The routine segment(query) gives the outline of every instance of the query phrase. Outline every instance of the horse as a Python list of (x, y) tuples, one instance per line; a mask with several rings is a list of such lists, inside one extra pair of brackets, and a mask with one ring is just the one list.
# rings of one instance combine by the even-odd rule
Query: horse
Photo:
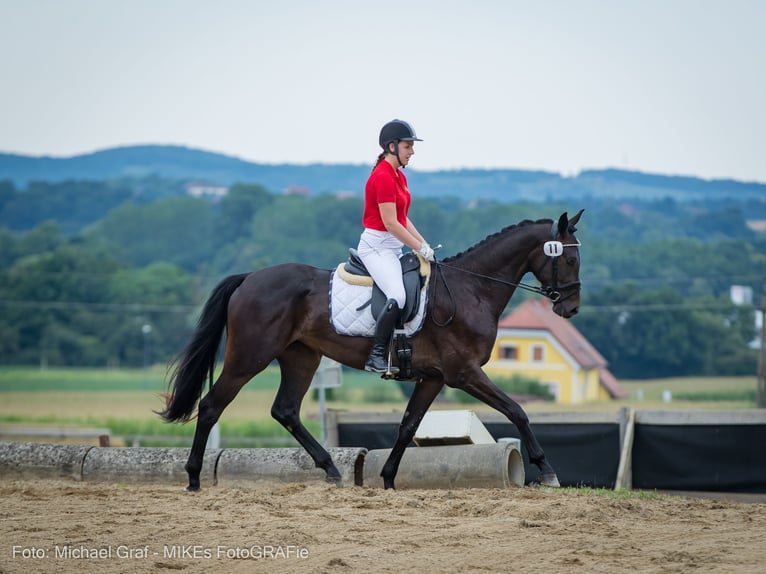
[[(341, 475), (330, 455), (300, 422), (300, 407), (323, 355), (354, 369), (363, 369), (372, 344), (371, 338), (336, 334), (329, 317), (329, 287), (332, 271), (298, 263), (285, 263), (223, 278), (211, 292), (188, 343), (170, 364), (165, 410), (156, 413), (167, 422), (189, 422), (197, 405), (197, 423), (187, 465), (188, 491), (200, 490), (200, 473), (209, 432), (243, 386), (276, 359), (282, 375), (271, 409), (271, 416), (284, 426), (326, 474), (326, 480), (341, 485)], [(573, 234), (584, 210), (580, 210), (571, 220), (565, 211), (559, 219), (525, 220), (491, 235), (461, 253), (436, 262), (428, 288), (426, 321), (412, 338), (411, 373), (415, 384), (398, 431), (398, 437), (381, 472), (385, 489), (394, 489), (399, 464), (427, 410), (444, 386), (461, 389), (506, 416), (517, 427), (531, 462), (539, 469), (539, 484), (559, 487), (558, 477), (533, 433), (525, 410), (490, 380), (480, 367), (488, 361), (495, 342), (500, 316), (518, 287), (549, 297), (555, 313), (567, 319), (576, 314), (580, 306), (579, 243)], [(215, 364), (225, 330), (226, 336), (222, 370), (213, 385)], [(540, 281), (541, 287), (520, 283), (528, 271)], [(206, 379), (210, 390), (200, 399)]]

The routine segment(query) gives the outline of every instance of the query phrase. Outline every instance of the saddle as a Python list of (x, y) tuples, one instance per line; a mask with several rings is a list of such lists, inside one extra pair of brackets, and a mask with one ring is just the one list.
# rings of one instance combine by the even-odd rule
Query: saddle
[[(400, 258), (402, 273), (406, 296), (406, 301), (404, 307), (400, 312), (399, 325), (409, 322), (417, 315), (419, 309), (422, 289), (425, 284), (430, 273), (430, 265), (426, 260), (414, 253), (408, 252)], [(366, 267), (359, 256), (356, 249), (350, 247), (348, 261), (338, 267), (346, 272), (344, 279), (351, 283), (373, 285), (371, 300), (361, 306), (358, 311), (370, 305), (373, 317), (378, 317), (387, 300), (386, 296), (378, 286), (374, 284)]]

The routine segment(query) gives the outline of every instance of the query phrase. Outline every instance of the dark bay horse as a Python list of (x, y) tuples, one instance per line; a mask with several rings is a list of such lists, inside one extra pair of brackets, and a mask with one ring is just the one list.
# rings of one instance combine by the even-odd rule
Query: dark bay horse
[[(329, 454), (304, 427), (300, 419), (301, 404), (323, 355), (356, 369), (362, 369), (372, 344), (371, 338), (337, 335), (329, 321), (329, 286), (331, 271), (293, 262), (225, 278), (211, 291), (191, 340), (174, 362), (166, 408), (158, 414), (166, 421), (189, 421), (199, 401), (196, 431), (186, 467), (189, 477), (188, 491), (198, 490), (205, 446), (212, 427), (243, 386), (276, 359), (281, 371), (281, 382), (270, 412), (296, 439), (326, 473), (328, 481), (340, 482), (340, 473)], [(579, 244), (573, 235), (582, 210), (570, 220), (565, 213), (557, 220), (524, 221), (491, 235), (465, 251), (438, 263), (429, 284), (428, 313), (422, 328), (412, 339), (412, 369), (416, 383), (399, 428), (398, 438), (381, 473), (385, 488), (393, 488), (400, 461), (428, 408), (444, 386), (461, 389), (502, 413), (517, 427), (532, 463), (540, 469), (539, 482), (558, 487), (558, 478), (533, 433), (525, 411), (490, 380), (480, 367), (488, 361), (495, 342), (500, 316), (518, 286), (549, 296), (556, 314), (568, 318), (577, 313), (580, 302)], [(218, 379), (212, 384), (216, 355), (225, 330), (227, 334), (223, 367)], [(530, 271), (543, 285), (536, 288), (519, 282)], [(200, 401), (206, 378), (212, 383), (209, 392)], [(558, 241), (552, 250), (545, 242)]]

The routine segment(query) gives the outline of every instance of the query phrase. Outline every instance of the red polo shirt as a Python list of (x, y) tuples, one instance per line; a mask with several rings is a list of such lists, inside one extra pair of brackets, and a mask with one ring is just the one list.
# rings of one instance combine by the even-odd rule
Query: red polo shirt
[(411, 197), (408, 190), (406, 177), (402, 170), (395, 170), (387, 161), (381, 160), (375, 168), (368, 179), (365, 189), (365, 204), (362, 223), (365, 228), (386, 231), (386, 228), (382, 220), (379, 207), (379, 203), (395, 203), (396, 207), (397, 220), (406, 228), (408, 211), (411, 203)]

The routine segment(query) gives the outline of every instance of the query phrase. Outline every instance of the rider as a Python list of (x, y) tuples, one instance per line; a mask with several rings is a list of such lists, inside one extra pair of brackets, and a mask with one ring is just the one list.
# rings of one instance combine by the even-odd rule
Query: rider
[[(414, 141), (423, 141), (417, 137), (413, 128), (405, 121), (394, 119), (383, 126), (380, 132), (379, 143), (383, 150), (380, 154), (365, 187), (365, 203), (362, 223), (364, 227), (358, 246), (358, 253), (373, 279), (388, 299), (377, 319), (372, 349), (365, 365), (365, 370), (382, 373), (389, 370), (385, 356), (399, 313), (405, 302), (405, 293), (399, 259), (404, 245), (408, 246), (430, 261), (434, 261), (434, 252), (407, 216), (411, 198), (403, 171), (414, 154)], [(391, 372), (398, 372), (397, 367), (392, 367)]]

